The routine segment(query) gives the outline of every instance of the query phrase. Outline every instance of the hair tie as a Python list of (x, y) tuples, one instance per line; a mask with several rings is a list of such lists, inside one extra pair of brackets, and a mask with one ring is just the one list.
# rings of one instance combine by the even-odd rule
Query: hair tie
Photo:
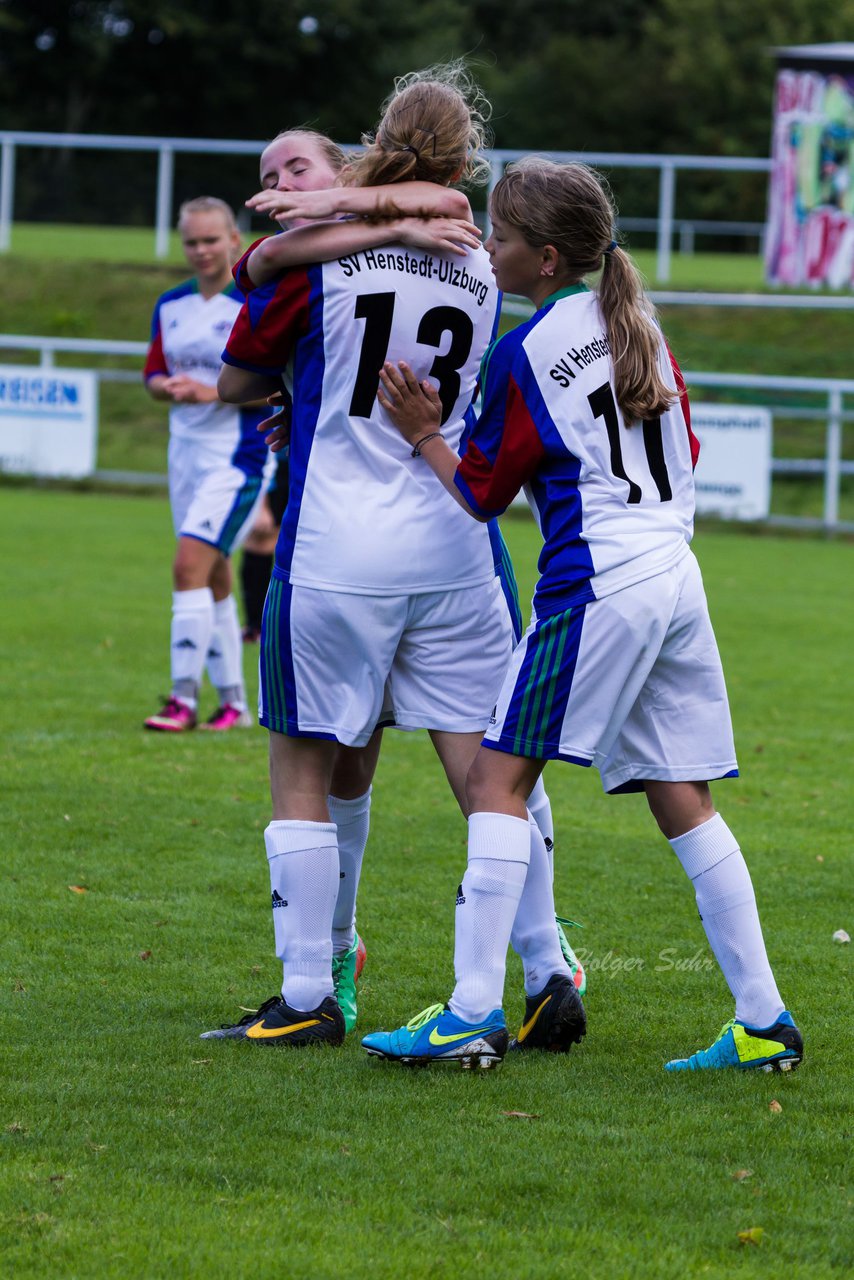
[[(417, 129), (415, 131), (425, 136), (432, 148), (431, 153), (433, 158), (436, 158), (437, 152), (437, 136), (435, 131), (423, 129)], [(422, 148), (420, 149), (411, 144), (404, 145), (399, 149), (403, 152), (409, 152), (415, 155), (416, 159), (420, 161), (421, 155), (421, 151), (426, 144), (422, 142)]]
[(611, 240), (610, 244), (603, 250), (604, 254), (609, 254), (616, 250), (618, 246), (616, 240)]

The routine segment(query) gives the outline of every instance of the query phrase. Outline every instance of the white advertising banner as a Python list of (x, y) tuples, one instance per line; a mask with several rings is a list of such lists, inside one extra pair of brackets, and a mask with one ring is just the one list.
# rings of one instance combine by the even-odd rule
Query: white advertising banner
[(91, 475), (95, 469), (97, 441), (97, 379), (92, 371), (47, 369), (34, 366), (0, 365), (0, 471), (19, 474), (77, 478)]
[(767, 517), (770, 509), (772, 446), (772, 414), (767, 408), (719, 404), (691, 403), (691, 425), (702, 446), (695, 474), (696, 505), (697, 515), (714, 515), (739, 520), (755, 520)]

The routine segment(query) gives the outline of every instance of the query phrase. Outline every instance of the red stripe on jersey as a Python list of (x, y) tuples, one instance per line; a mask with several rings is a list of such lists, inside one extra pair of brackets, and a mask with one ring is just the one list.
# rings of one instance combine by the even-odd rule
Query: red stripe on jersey
[(236, 365), (280, 371), (285, 368), (295, 342), (308, 328), (311, 285), (308, 273), (302, 268), (293, 268), (269, 285), (257, 288), (246, 297), (227, 341), (225, 353)]
[(157, 332), (153, 338), (146, 357), (142, 377), (146, 380), (154, 376), (168, 376), (169, 372), (163, 352), (161, 332), (158, 325)]
[(681, 406), (687, 429), (693, 469), (696, 467), (700, 451), (700, 442), (693, 432), (691, 426), (690, 404), (684, 379), (680, 368), (668, 345), (667, 347), (668, 353), (673, 370)]
[(244, 294), (248, 294), (256, 287), (251, 278), (248, 271), (248, 260), (255, 249), (266, 237), (261, 237), (252, 244), (241, 256), (232, 268), (232, 275), (236, 285)]
[(510, 374), (505, 405), (504, 423), (497, 455), (493, 464), (471, 440), (457, 472), (476, 503), (480, 514), (499, 514), (505, 510), (519, 491), (534, 475), (545, 452), (543, 444), (520, 389), (514, 378)]

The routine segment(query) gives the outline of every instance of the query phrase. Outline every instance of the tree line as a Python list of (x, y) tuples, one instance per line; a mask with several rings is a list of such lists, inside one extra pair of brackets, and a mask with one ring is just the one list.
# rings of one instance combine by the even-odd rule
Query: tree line
[[(831, 41), (852, 29), (853, 0), (617, 0), (422, 0), (417, 6), (384, 0), (204, 0), (0, 0), (0, 128), (266, 140), (286, 125), (309, 124), (348, 144), (374, 125), (397, 73), (465, 55), (494, 108), (491, 124), (495, 146), (507, 148), (766, 156), (769, 149), (776, 46)], [(153, 159), (59, 150), (48, 154), (22, 151), (16, 202), (17, 218), (150, 221)], [(690, 198), (694, 217), (763, 217), (765, 183), (700, 175), (680, 183), (680, 199)], [(178, 197), (214, 189), (237, 201), (254, 185), (254, 161), (186, 160), (179, 165)], [(655, 180), (640, 173), (613, 178), (626, 213), (654, 212)]]

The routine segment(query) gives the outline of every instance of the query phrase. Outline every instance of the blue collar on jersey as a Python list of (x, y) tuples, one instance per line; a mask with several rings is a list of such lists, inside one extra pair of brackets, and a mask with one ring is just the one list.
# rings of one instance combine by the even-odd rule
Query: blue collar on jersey
[(566, 297), (585, 292), (590, 291), (589, 286), (582, 282), (578, 284), (561, 289), (549, 296), (541, 305), (540, 309), (547, 307), (559, 300)]

